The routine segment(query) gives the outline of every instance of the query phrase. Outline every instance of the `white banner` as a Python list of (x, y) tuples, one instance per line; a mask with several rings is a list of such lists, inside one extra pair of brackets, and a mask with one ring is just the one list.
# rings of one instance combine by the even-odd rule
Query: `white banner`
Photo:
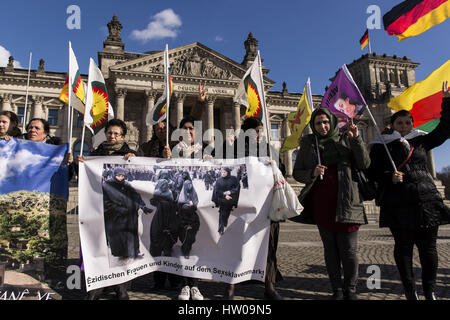
[(80, 164), (79, 179), (79, 217), (81, 242), (85, 271), (86, 286), (88, 291), (98, 288), (122, 283), (157, 270), (190, 277), (215, 280), (228, 283), (237, 283), (253, 279), (264, 282), (270, 224), (268, 213), (272, 199), (273, 175), (271, 166), (266, 164), (266, 159), (251, 157), (245, 159), (204, 161), (196, 159), (178, 159), (168, 160), (136, 157), (127, 162), (121, 157), (88, 157), (84, 164)]

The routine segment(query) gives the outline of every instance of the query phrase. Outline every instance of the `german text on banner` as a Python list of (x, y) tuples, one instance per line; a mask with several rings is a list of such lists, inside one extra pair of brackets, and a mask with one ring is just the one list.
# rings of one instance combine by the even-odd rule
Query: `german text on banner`
[(423, 131), (430, 132), (438, 125), (440, 118), (442, 98), (443, 98), (442, 87), (442, 83), (450, 78), (450, 60), (449, 60), (434, 71), (423, 80), (416, 83), (410, 87), (398, 96), (390, 100), (388, 107), (392, 108), (395, 112), (403, 109), (410, 111), (414, 119), (414, 127)]
[(398, 36), (398, 40), (401, 41), (409, 37), (418, 35), (424, 32), (434, 26), (441, 23), (445, 20), (450, 17), (450, 0), (408, 0), (400, 3), (384, 15), (383, 18), (384, 27), (388, 34)]
[(188, 159), (165, 160), (135, 157), (128, 163), (121, 157), (89, 157), (80, 167), (79, 178), (79, 206), (80, 234), (87, 290), (118, 284), (157, 270), (190, 277), (215, 280), (228, 283), (237, 283), (252, 279), (264, 282), (270, 224), (268, 213), (272, 200), (273, 175), (271, 166), (265, 159), (253, 157), (216, 162)]
[(63, 160), (67, 149), (67, 145), (56, 146), (37, 142), (22, 140), (12, 139), (7, 141), (0, 140), (0, 254), (6, 256), (9, 266), (13, 262), (17, 265), (29, 263), (35, 263), (37, 258), (43, 258), (47, 264), (54, 264), (61, 263), (67, 256), (66, 208), (68, 195), (68, 169)]
[(321, 107), (327, 108), (337, 116), (339, 128), (342, 130), (346, 125), (348, 119), (352, 118), (357, 121), (365, 109), (366, 104), (365, 100), (347, 68), (345, 64), (340, 70), (339, 70), (324, 96), (321, 103)]

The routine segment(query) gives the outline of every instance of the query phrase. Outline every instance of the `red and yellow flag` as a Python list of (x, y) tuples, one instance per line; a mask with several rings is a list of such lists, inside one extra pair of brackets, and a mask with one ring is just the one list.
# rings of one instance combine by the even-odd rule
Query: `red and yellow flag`
[(442, 83), (450, 78), (450, 59), (447, 62), (433, 72), (426, 78), (410, 87), (401, 94), (393, 99), (388, 103), (388, 107), (392, 108), (394, 111), (407, 110), (411, 112), (414, 120), (414, 128), (429, 132), (433, 130), (438, 125), (440, 118), (441, 107), (443, 95), (442, 90)]
[(361, 38), (360, 40), (361, 50), (363, 50), (363, 49), (369, 42), (369, 35), (368, 30), (367, 28), (364, 34)]
[(409, 37), (419, 35), (435, 25), (439, 24), (450, 17), (450, 0), (408, 0), (399, 4), (383, 16), (384, 27), (388, 34), (398, 36), (400, 42), (401, 41)]

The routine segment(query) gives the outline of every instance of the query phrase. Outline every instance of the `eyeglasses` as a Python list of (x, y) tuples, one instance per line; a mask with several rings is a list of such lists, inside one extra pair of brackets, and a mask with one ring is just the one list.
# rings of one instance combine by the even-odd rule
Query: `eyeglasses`
[(106, 133), (107, 135), (119, 137), (123, 135), (122, 134), (117, 132), (107, 131)]

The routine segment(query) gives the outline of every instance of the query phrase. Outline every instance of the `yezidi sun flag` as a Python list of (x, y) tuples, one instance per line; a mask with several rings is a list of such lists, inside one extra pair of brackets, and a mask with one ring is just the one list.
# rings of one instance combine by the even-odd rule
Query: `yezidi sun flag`
[(311, 119), (312, 109), (311, 101), (312, 101), (310, 86), (310, 80), (308, 77), (308, 80), (304, 87), (303, 93), (298, 104), (297, 111), (289, 113), (288, 118), (288, 123), (291, 133), (284, 141), (282, 146), (279, 152), (283, 152), (297, 148), (299, 145), (299, 140), (304, 129)]
[(233, 100), (247, 107), (245, 114), (245, 118), (254, 117), (258, 118), (261, 120), (263, 119), (265, 107), (264, 95), (263, 91), (264, 89), (261, 68), (261, 59), (258, 51), (258, 54), (251, 66), (247, 71), (244, 76), (239, 85)]
[(442, 83), (450, 78), (450, 60), (449, 60), (434, 71), (423, 80), (414, 84), (398, 96), (390, 100), (388, 107), (392, 108), (394, 111), (407, 110), (412, 114), (414, 121), (414, 127), (421, 130), (428, 132), (432, 131), (438, 124), (440, 120), (441, 105), (443, 96), (442, 89)]
[(409, 37), (415, 36), (420, 34), (450, 17), (450, 0), (408, 0), (400, 3), (384, 15), (383, 18), (384, 27), (388, 34), (398, 36), (398, 40), (401, 41)]
[(114, 118), (114, 114), (109, 99), (105, 82), (101, 72), (92, 58), (90, 60), (87, 91), (86, 102), (86, 106), (84, 118), (84, 122), (94, 135), (94, 147), (99, 144), (97, 143), (105, 138), (103, 131), (107, 121)]
[(369, 42), (369, 33), (367, 28), (365, 32), (363, 35), (360, 39), (360, 43), (361, 49), (362, 51), (363, 49)]
[(164, 52), (164, 68), (165, 84), (163, 93), (161, 97), (157, 101), (152, 109), (147, 113), (146, 120), (146, 125), (153, 125), (162, 121), (166, 118), (167, 114), (167, 110), (170, 104), (170, 99), (172, 95), (173, 91), (172, 75), (171, 70), (169, 59), (168, 47), (166, 44), (166, 48)]
[(82, 80), (76, 57), (71, 46), (71, 44), (69, 41), (69, 73), (67, 77), (63, 88), (59, 96), (60, 100), (67, 104), (69, 103), (69, 82), (71, 85), (72, 90), (71, 95), (71, 106), (76, 110), (82, 114), (84, 114), (85, 108), (85, 85)]
[(330, 109), (338, 118), (340, 129), (344, 128), (349, 118), (352, 118), (357, 121), (367, 105), (365, 100), (347, 68), (348, 67), (344, 64), (340, 70), (339, 70), (324, 96), (321, 103), (321, 107)]
[[(274, 178), (272, 166), (255, 157), (221, 160), (220, 164), (207, 163), (200, 159), (175, 159), (162, 162), (154, 158), (137, 157), (131, 165), (121, 157), (93, 157), (80, 164), (79, 177), (80, 237), (83, 254), (87, 290), (123, 283), (154, 271), (161, 271), (188, 277), (207, 279), (230, 283), (237, 283), (249, 280), (264, 281), (265, 275), (270, 229), (269, 211), (272, 206)], [(176, 182), (180, 170), (189, 173), (190, 178), (184, 181), (178, 197), (174, 197), (169, 187)], [(209, 187), (208, 173), (222, 170), (229, 172), (227, 178), (219, 177), (213, 187)], [(118, 188), (119, 174), (128, 177), (138, 172), (140, 178), (123, 180)], [(228, 202), (224, 206), (225, 196)]]

